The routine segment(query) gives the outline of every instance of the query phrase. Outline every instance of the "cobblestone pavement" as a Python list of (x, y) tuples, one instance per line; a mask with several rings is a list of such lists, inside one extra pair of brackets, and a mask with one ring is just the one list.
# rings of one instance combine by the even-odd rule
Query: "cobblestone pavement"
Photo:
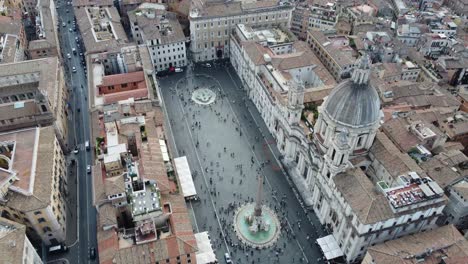
[[(231, 67), (215, 67), (209, 68), (195, 67), (194, 73), (187, 71), (162, 78), (159, 81), (168, 117), (173, 138), (169, 142), (176, 142), (176, 153), (180, 156), (186, 155), (190, 165), (200, 200), (196, 202), (190, 202), (189, 206), (193, 211), (193, 220), (195, 232), (208, 231), (215, 247), (218, 260), (223, 263), (223, 254), (229, 251), (235, 263), (321, 263), (322, 255), (314, 240), (326, 234), (312, 212), (306, 212), (277, 160), (278, 154), (273, 137), (267, 132), (258, 112), (246, 97), (246, 93), (241, 89), (240, 81)], [(276, 211), (282, 226), (281, 234), (277, 243), (271, 248), (260, 250), (246, 248), (238, 241), (232, 225), (235, 208), (255, 198), (257, 177), (260, 172), (265, 176), (264, 203)], [(192, 91), (197, 88), (208, 88), (216, 93), (216, 101), (209, 105), (200, 105), (191, 101)], [(195, 76), (187, 79), (186, 75)]]

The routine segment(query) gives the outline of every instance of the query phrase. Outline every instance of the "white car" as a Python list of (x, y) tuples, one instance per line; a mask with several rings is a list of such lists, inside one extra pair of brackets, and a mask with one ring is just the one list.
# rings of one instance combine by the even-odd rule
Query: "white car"
[(87, 173), (90, 174), (91, 172), (91, 166), (89, 165), (87, 165)]
[(71, 57), (70, 53), (67, 53), (67, 58), (70, 59), (71, 59)]
[(225, 260), (227, 264), (232, 264), (233, 263), (229, 254), (230, 253), (225, 253), (224, 256)]
[(79, 153), (79, 149), (76, 147), (73, 151), (74, 154), (78, 154)]
[(72, 72), (75, 73), (77, 72), (76, 67), (73, 66), (72, 68)]
[(63, 27), (66, 27), (66, 23), (64, 21), (62, 24)]
[(69, 31), (70, 32), (72, 32), (72, 28), (70, 26)]
[(178, 73), (183, 72), (183, 69), (181, 68), (175, 68), (175, 72)]
[(213, 66), (209, 63), (207, 63), (202, 66), (209, 68), (210, 68)]

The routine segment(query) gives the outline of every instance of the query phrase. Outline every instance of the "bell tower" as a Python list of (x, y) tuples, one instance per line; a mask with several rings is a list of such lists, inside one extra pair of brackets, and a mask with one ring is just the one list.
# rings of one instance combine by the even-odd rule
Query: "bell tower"
[(288, 93), (288, 123), (291, 124), (295, 124), (299, 122), (301, 117), (302, 110), (304, 107), (304, 92), (305, 88), (303, 83), (298, 77), (292, 79), (291, 84)]

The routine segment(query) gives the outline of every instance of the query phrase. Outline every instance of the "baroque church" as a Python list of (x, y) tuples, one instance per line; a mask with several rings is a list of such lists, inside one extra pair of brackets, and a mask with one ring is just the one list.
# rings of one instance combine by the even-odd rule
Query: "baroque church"
[[(370, 57), (365, 55), (356, 61), (351, 78), (345, 80), (336, 86), (318, 109), (319, 114), (314, 126), (312, 136), (306, 136), (300, 124), (304, 97), (304, 86), (300, 80), (293, 80), (287, 95), (287, 106), (277, 104), (271, 115), (262, 115), (270, 131), (274, 136), (282, 158), (282, 162), (300, 193), (307, 207), (315, 212), (322, 225), (326, 226), (339, 246), (345, 259), (350, 263), (362, 259), (368, 247), (396, 238), (436, 227), (436, 220), (441, 215), (447, 199), (442, 194), (417, 200), (420, 196), (410, 197), (414, 193), (421, 192), (420, 185), (430, 182), (436, 184), (419, 170), (411, 171), (417, 164), (407, 164), (408, 172), (393, 179), (381, 164), (378, 156), (374, 154), (380, 148), (389, 149), (396, 148), (386, 135), (379, 131), (382, 116), (379, 95), (369, 82), (371, 69)], [(266, 120), (266, 116), (274, 120)], [(409, 197), (402, 200), (402, 196)]]

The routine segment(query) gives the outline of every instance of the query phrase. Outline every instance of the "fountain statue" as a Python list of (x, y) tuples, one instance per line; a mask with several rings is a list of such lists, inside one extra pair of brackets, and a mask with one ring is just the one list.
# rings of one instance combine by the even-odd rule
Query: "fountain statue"
[(263, 186), (264, 176), (259, 174), (255, 204), (249, 203), (242, 206), (236, 211), (234, 218), (234, 229), (239, 240), (248, 245), (257, 248), (265, 248), (274, 244), (277, 240), (280, 234), (279, 221), (274, 211), (273, 211), (267, 206), (263, 204)]

